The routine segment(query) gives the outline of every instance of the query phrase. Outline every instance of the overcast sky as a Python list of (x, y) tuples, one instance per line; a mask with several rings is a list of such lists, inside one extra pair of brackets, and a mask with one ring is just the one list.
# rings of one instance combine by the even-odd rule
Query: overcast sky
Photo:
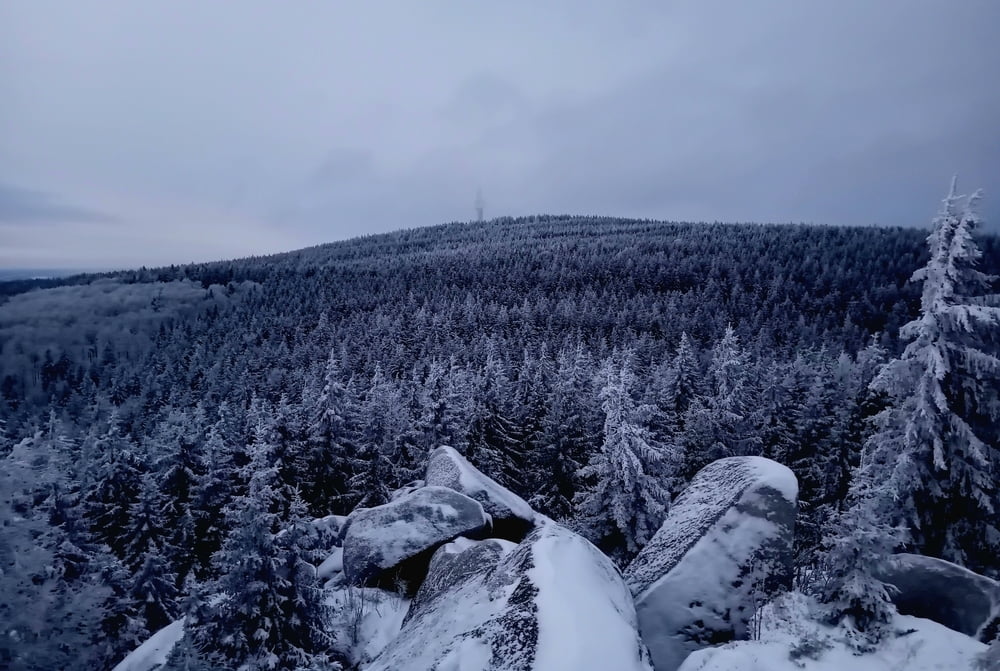
[(206, 260), (277, 251), (363, 234), (472, 218), (477, 186), (484, 191), (487, 216), (545, 213), (594, 213), (669, 219), (927, 225), (954, 172), (963, 186), (985, 188), (984, 212), (995, 231), (1000, 214), (1000, 0), (809, 0), (590, 2), (580, 0), (533, 2), (140, 1), (0, 0), (0, 267), (104, 267)]

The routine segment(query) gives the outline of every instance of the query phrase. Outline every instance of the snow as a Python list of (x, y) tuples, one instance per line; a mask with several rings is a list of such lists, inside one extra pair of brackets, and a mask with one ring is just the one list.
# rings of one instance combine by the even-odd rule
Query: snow
[(321, 580), (326, 580), (330, 578), (335, 574), (343, 571), (343, 548), (339, 547), (334, 549), (332, 553), (323, 561), (317, 569), (317, 578)]
[[(735, 642), (716, 648), (708, 648), (692, 653), (681, 666), (680, 671), (819, 671), (954, 671), (974, 669), (973, 662), (988, 647), (971, 638), (928, 620), (907, 616), (896, 616), (892, 629), (899, 634), (886, 640), (875, 652), (858, 656), (839, 639), (837, 629), (817, 623), (810, 618), (811, 605), (809, 599), (801, 594), (791, 593), (762, 609), (762, 622), (760, 640)], [(813, 653), (809, 655), (797, 654), (794, 660), (790, 656), (793, 650), (804, 651), (804, 642), (812, 642)]]
[(158, 631), (123, 659), (119, 664), (114, 667), (113, 671), (152, 671), (165, 664), (168, 656), (173, 648), (184, 635), (184, 618), (181, 618)]
[(514, 517), (530, 522), (535, 521), (535, 512), (526, 501), (482, 473), (452, 447), (440, 446), (432, 451), (429, 457), (425, 480), (428, 485), (437, 485), (451, 488), (481, 502), (488, 513), (498, 518)]
[[(464, 671), (607, 671), (651, 671), (636, 629), (636, 618), (629, 591), (609, 560), (579, 535), (549, 521), (538, 528), (496, 564), (480, 572), (463, 575), (449, 585), (448, 589), (416, 609), (422, 594), (414, 601), (414, 611), (398, 636), (365, 671), (422, 671), (429, 669)], [(447, 553), (482, 546), (461, 540), (452, 544)]]
[(347, 587), (329, 592), (324, 602), (332, 608), (330, 628), (335, 640), (335, 648), (343, 653), (356, 665), (364, 664), (376, 657), (397, 635), (410, 605), (410, 600), (388, 591), (372, 588)]
[(609, 669), (649, 669), (648, 661), (641, 659), (641, 644), (638, 640), (636, 615), (631, 595), (617, 571), (603, 554), (581, 536), (564, 533), (544, 535), (533, 547), (534, 567), (529, 572), (534, 583), (540, 586), (537, 598), (539, 636), (534, 668), (541, 670), (571, 669), (579, 671), (603, 671)]
[(349, 525), (344, 538), (343, 566), (348, 579), (355, 584), (366, 581), (381, 570), (389, 569), (422, 552), (458, 536), (480, 531), (489, 525), (489, 520), (480, 503), (450, 488), (427, 486), (379, 507), (356, 510), (349, 518)]

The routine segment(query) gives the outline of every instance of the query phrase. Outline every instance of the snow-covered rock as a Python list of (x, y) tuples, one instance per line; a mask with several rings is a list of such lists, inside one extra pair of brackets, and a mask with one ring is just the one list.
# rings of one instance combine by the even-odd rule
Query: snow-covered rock
[(493, 519), (493, 536), (519, 542), (535, 524), (536, 514), (528, 503), (476, 469), (472, 464), (454, 449), (448, 446), (441, 446), (431, 451), (426, 471), (425, 481), (428, 486), (443, 486), (462, 493), (480, 502), (485, 510)]
[(331, 553), (317, 568), (316, 573), (316, 577), (321, 580), (330, 580), (334, 575), (343, 571), (343, 547), (335, 547)]
[(184, 635), (184, 618), (181, 618), (156, 632), (114, 667), (113, 671), (153, 671), (166, 663), (167, 658), (174, 647)]
[(689, 655), (679, 671), (973, 671), (975, 659), (987, 649), (985, 645), (930, 620), (900, 615), (891, 623), (894, 634), (882, 642), (874, 652), (858, 656), (844, 641), (841, 630), (818, 623), (811, 615), (812, 605), (807, 597), (796, 592), (783, 596), (762, 610), (759, 640), (732, 642), (720, 647), (702, 649)]
[(440, 547), (432, 556), (427, 575), (412, 603), (406, 619), (410, 619), (423, 610), (428, 609), (437, 597), (448, 592), (451, 587), (477, 574), (482, 574), (494, 568), (504, 556), (516, 547), (514, 543), (500, 539), (491, 539), (475, 541), (462, 537)]
[(790, 583), (793, 535), (798, 487), (794, 474), (786, 467), (762, 457), (733, 457), (715, 461), (699, 471), (673, 505), (660, 529), (625, 571), (625, 580), (634, 595), (640, 630), (657, 671), (675, 671), (691, 650), (746, 637), (748, 622), (761, 598)]
[(424, 480), (414, 480), (392, 491), (389, 495), (389, 500), (392, 501), (400, 498), (411, 493), (427, 485)]
[(639, 638), (631, 595), (611, 562), (585, 539), (552, 522), (542, 522), (515, 548), (489, 541), (478, 543), (459, 542), (439, 551), (426, 593), (419, 594), (401, 632), (368, 667), (366, 671), (586, 671), (649, 671), (648, 658)]
[(490, 521), (480, 503), (450, 488), (429, 486), (414, 491), (382, 506), (356, 510), (349, 516), (343, 544), (343, 566), (346, 579), (351, 585), (391, 585), (396, 582), (405, 583), (412, 587), (423, 578), (432, 552), (440, 545), (462, 535), (481, 535), (489, 527)]
[(1000, 583), (952, 563), (936, 558), (906, 553), (901, 553), (894, 556), (879, 578), (893, 585), (899, 590), (891, 596), (900, 613), (928, 619), (987, 643), (992, 641), (1000, 631)]
[(329, 630), (333, 637), (333, 649), (355, 666), (366, 663), (376, 657), (398, 633), (409, 607), (409, 600), (398, 594), (377, 588), (346, 587), (328, 591), (325, 600), (330, 612)]

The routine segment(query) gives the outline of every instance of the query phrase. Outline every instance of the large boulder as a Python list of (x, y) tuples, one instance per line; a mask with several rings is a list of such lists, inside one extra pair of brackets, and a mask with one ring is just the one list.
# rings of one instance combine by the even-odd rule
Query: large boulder
[(762, 457), (733, 457), (715, 461), (698, 472), (673, 505), (660, 529), (625, 571), (625, 581), (634, 595), (640, 630), (657, 671), (675, 671), (691, 651), (707, 646), (747, 637), (749, 619), (763, 598), (790, 583), (793, 535), (798, 487), (794, 474), (786, 467)]
[(493, 536), (519, 542), (534, 526), (536, 515), (528, 503), (476, 469), (473, 465), (454, 449), (448, 446), (440, 446), (430, 452), (425, 478), (426, 485), (447, 487), (464, 494), (480, 502), (485, 510), (493, 519)]
[(482, 574), (494, 569), (503, 557), (517, 547), (514, 543), (500, 539), (489, 539), (477, 541), (462, 537), (440, 547), (432, 556), (427, 575), (415, 597), (406, 616), (406, 622), (427, 608), (441, 595), (446, 594), (455, 585), (466, 580), (475, 575)]
[(343, 544), (343, 570), (348, 584), (397, 587), (400, 582), (412, 589), (422, 580), (432, 553), (439, 546), (459, 536), (481, 535), (488, 530), (490, 522), (480, 503), (450, 488), (429, 486), (414, 491), (381, 506), (356, 510), (349, 516)]
[(371, 664), (365, 667), (366, 671), (547, 671), (650, 671), (646, 653), (639, 638), (631, 595), (611, 562), (585, 539), (552, 522), (542, 522), (516, 548), (502, 542), (458, 543), (438, 550), (426, 580), (417, 595), (400, 633)]
[(929, 619), (986, 643), (991, 642), (1000, 631), (1000, 585), (996, 581), (944, 560), (915, 554), (901, 553), (894, 556), (878, 577), (898, 589), (892, 596), (899, 613)]

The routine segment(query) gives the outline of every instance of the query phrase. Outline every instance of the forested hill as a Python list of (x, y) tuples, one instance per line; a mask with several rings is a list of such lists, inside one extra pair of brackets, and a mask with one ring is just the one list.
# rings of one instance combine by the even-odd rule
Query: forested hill
[[(287, 376), (300, 383), (303, 368), (323, 363), (330, 347), (336, 346), (346, 372), (370, 375), (376, 364), (393, 377), (432, 357), (482, 361), (487, 345), (513, 359), (544, 345), (550, 355), (581, 342), (589, 353), (603, 357), (611, 348), (634, 348), (644, 363), (661, 360), (685, 331), (697, 345), (709, 346), (728, 323), (754, 353), (770, 355), (811, 347), (857, 351), (873, 332), (891, 335), (915, 312), (918, 293), (906, 280), (926, 257), (925, 232), (911, 229), (847, 228), (782, 225), (683, 224), (565, 216), (497, 220), (480, 224), (452, 224), (367, 237), (266, 257), (44, 281), (62, 288), (13, 296), (0, 306), (0, 345), (3, 355), (3, 413), (13, 431), (53, 397), (64, 402), (85, 376), (100, 388), (130, 372), (110, 363), (124, 353), (135, 371), (145, 371), (148, 357), (179, 375), (178, 363), (189, 362), (201, 379), (230, 348), (238, 347), (239, 371), (258, 347), (260, 360), (269, 360), (267, 379), (248, 371), (241, 383), (262, 394), (299, 393), (295, 385), (267, 383)], [(1000, 247), (994, 237), (981, 240), (987, 269), (1000, 267)], [(0, 284), (9, 292), (22, 292), (30, 282)], [(204, 389), (212, 397), (222, 390)]]
[[(795, 566), (806, 576), (815, 566), (820, 539), (847, 495), (851, 473), (885, 398), (868, 387), (881, 365), (898, 352), (898, 327), (918, 314), (920, 293), (907, 279), (927, 261), (926, 231), (906, 229), (664, 223), (588, 217), (533, 217), (409, 230), (260, 258), (55, 280), (44, 290), (8, 285), (0, 310), (0, 450), (8, 467), (0, 480), (0, 502), (21, 522), (5, 539), (14, 554), (33, 557), (5, 573), (0, 588), (8, 613), (29, 613), (37, 578), (56, 596), (44, 618), (62, 625), (58, 650), (89, 654), (79, 668), (105, 668), (179, 615), (195, 584), (214, 585), (232, 570), (219, 552), (238, 529), (254, 469), (267, 469), (274, 534), (292, 519), (322, 516), (386, 502), (392, 490), (419, 476), (431, 448), (449, 444), (489, 476), (523, 496), (536, 510), (572, 525), (622, 565), (651, 537), (669, 500), (708, 462), (728, 455), (763, 455), (790, 466), (800, 483)], [(972, 523), (952, 530), (925, 528), (918, 547), (939, 555), (961, 546), (968, 567), (995, 573), (995, 550)], [(649, 470), (638, 481), (608, 490), (616, 436), (638, 443)], [(1000, 245), (995, 237), (982, 237), (982, 270), (1000, 271)], [(38, 634), (39, 655), (56, 650), (47, 635)], [(17, 622), (14, 628), (41, 632), (34, 622)], [(996, 426), (984, 425), (985, 438), (996, 443)], [(30, 566), (61, 566), (41, 577)]]

